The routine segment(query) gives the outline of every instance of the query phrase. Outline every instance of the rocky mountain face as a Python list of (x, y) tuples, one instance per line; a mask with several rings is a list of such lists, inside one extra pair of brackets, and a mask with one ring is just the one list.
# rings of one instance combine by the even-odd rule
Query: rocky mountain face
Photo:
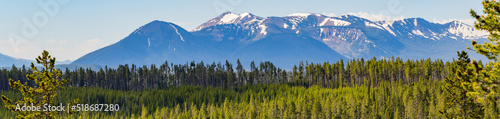
[[(319, 14), (307, 13), (298, 13), (283, 17), (271, 17), (263, 18), (247, 13), (238, 14), (227, 12), (201, 25), (191, 32), (199, 34), (211, 34), (213, 38), (219, 38), (212, 40), (220, 41), (225, 40), (238, 39), (240, 44), (250, 43), (264, 38), (269, 34), (291, 33), (318, 40), (322, 42), (337, 52), (349, 58), (355, 58), (388, 57), (393, 56), (407, 58), (426, 58), (426, 56), (433, 58), (450, 59), (456, 54), (453, 52), (449, 55), (442, 55), (441, 50), (457, 51), (465, 49), (466, 45), (471, 40), (485, 40), (488, 34), (487, 32), (475, 30), (472, 26), (456, 21), (451, 22), (444, 24), (433, 23), (421, 18), (410, 18), (402, 20), (388, 21), (372, 21), (352, 15), (345, 15), (334, 17)], [(232, 31), (230, 32), (221, 32), (223, 31)], [(420, 53), (424, 51), (428, 53)]]

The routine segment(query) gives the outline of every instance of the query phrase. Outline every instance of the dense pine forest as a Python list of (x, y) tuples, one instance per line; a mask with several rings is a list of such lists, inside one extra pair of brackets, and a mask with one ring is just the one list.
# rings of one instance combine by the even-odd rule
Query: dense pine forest
[[(123, 65), (116, 68), (106, 68), (95, 71), (91, 69), (65, 69), (60, 78), (70, 79), (66, 90), (62, 90), (56, 98), (56, 102), (67, 102), (73, 99), (79, 99), (81, 104), (107, 103), (120, 105), (120, 112), (79, 112), (75, 115), (60, 114), (60, 116), (103, 118), (117, 117), (138, 118), (280, 118), (407, 118), (446, 118), (445, 114), (439, 112), (445, 110), (447, 98), (444, 79), (454, 77), (454, 69), (460, 68), (459, 61), (445, 62), (441, 60), (422, 59), (418, 60), (403, 60), (399, 58), (378, 59), (374, 58), (369, 60), (359, 59), (346, 61), (317, 63), (301, 62), (289, 71), (275, 67), (271, 62), (252, 63), (250, 69), (245, 69), (238, 60), (235, 67), (230, 62), (205, 64), (201, 62), (197, 63), (193, 62), (175, 65), (167, 62), (158, 67), (154, 65), (148, 66)], [(9, 90), (8, 78), (17, 79), (32, 85), (33, 81), (26, 81), (26, 75), (32, 71), (24, 67), (18, 68), (13, 66), (11, 70), (4, 69), (0, 71), (2, 94), (15, 99), (23, 99), (19, 92)], [(488, 103), (483, 111), (486, 117), (497, 118), (500, 103)], [(5, 108), (1, 108), (2, 116), (6, 118), (11, 118), (16, 115)]]
[[(276, 67), (270, 62), (261, 62), (257, 65), (252, 61), (250, 69), (245, 69), (238, 60), (236, 67), (228, 61), (224, 63), (216, 63), (206, 64), (202, 62), (197, 63), (193, 62), (174, 65), (167, 62), (159, 66), (153, 65), (147, 66), (125, 65), (121, 65), (117, 68), (107, 68), (95, 70), (89, 68), (69, 69), (61, 70), (63, 71), (61, 79), (70, 79), (67, 86), (72, 87), (98, 87), (106, 89), (125, 90), (139, 90), (141, 91), (154, 89), (188, 85), (207, 87), (221, 87), (229, 89), (248, 85), (271, 84), (281, 84), (286, 83), (295, 86), (303, 86), (308, 87), (315, 85), (326, 88), (332, 88), (359, 86), (368, 83), (372, 86), (377, 86), (381, 81), (396, 82), (400, 82), (407, 84), (423, 79), (430, 80), (440, 80), (450, 74), (451, 68), (456, 65), (452, 62), (444, 62), (440, 60), (431, 61), (431, 59), (413, 60), (408, 60), (404, 61), (399, 58), (391, 58), (379, 60), (375, 58), (367, 60), (360, 59), (345, 61), (342, 60), (334, 63), (327, 62), (321, 63), (315, 63), (301, 62), (289, 71)], [(26, 75), (32, 73), (31, 69), (27, 69), (23, 65), (20, 69), (13, 65), (11, 70), (4, 69), (0, 71), (0, 86), (2, 90), (9, 90), (8, 78), (18, 79), (29, 84), (34, 84), (26, 80)]]

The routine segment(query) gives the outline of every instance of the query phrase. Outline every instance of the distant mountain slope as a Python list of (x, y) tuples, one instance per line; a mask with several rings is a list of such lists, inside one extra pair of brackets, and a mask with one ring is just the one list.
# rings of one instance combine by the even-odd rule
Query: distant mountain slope
[(17, 67), (21, 67), (23, 65), (28, 66), (30, 65), (32, 61), (30, 60), (15, 58), (5, 55), (0, 53), (0, 67), (12, 67), (14, 65)]
[(241, 47), (235, 50), (230, 58), (239, 58), (242, 63), (249, 64), (252, 60), (261, 61), (270, 61), (276, 65), (285, 68), (291, 68), (295, 65), (302, 61), (306, 61), (316, 63), (320, 63), (328, 61), (333, 62), (337, 61), (341, 59), (347, 59), (347, 58), (336, 52), (321, 42), (314, 39), (309, 38), (294, 34), (271, 34), (265, 38), (250, 44)]
[[(24, 64), (26, 68), (29, 68), (32, 62), (36, 65), (34, 66), (42, 66), (38, 64), (37, 65), (35, 60), (30, 60), (18, 58), (16, 58), (2, 54), (0, 52), (0, 69), (3, 68), (10, 69), (14, 65), (19, 68), (20, 66), (21, 68)], [(59, 68), (60, 68), (59, 65), (71, 64), (70, 63), (72, 62), (69, 60), (65, 60), (67, 61), (56, 61), (56, 67)]]
[(282, 66), (290, 67), (302, 60), (321, 61), (336, 61), (341, 58), (346, 58), (332, 50), (322, 43), (313, 39), (306, 38), (292, 34), (278, 34), (274, 37), (271, 37), (261, 41), (250, 44), (239, 44), (235, 42), (231, 42), (223, 43), (215, 41), (203, 39), (203, 36), (195, 36), (175, 24), (161, 21), (154, 21), (143, 26), (135, 31), (127, 37), (120, 41), (114, 44), (92, 52), (74, 61), (71, 65), (90, 65), (95, 64), (106, 65), (115, 67), (121, 64), (134, 64), (139, 65), (160, 64), (166, 61), (177, 63), (184, 63), (192, 61), (217, 62), (222, 62), (226, 60), (235, 60), (240, 59), (244, 62), (248, 63), (251, 61), (274, 61)]
[(182, 28), (172, 23), (160, 21), (153, 21), (141, 27), (122, 40), (116, 43), (90, 53), (74, 61), (72, 64), (79, 65), (86, 65), (97, 64), (113, 66), (117, 66), (121, 64), (127, 64), (146, 65), (163, 63), (167, 58), (171, 62), (182, 63), (193, 60), (213, 60), (213, 58), (217, 58), (217, 53), (209, 53), (214, 50), (211, 46), (205, 45), (205, 42), (198, 39)]

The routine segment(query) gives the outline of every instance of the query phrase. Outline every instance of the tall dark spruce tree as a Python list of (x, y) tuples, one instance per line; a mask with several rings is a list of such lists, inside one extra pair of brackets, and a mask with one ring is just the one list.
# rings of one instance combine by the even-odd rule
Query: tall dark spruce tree
[(457, 50), (458, 57), (458, 61), (455, 62), (456, 66), (452, 68), (453, 75), (450, 77), (446, 77), (445, 80), (446, 84), (443, 87), (446, 95), (445, 100), (445, 105), (444, 109), (440, 111), (443, 114), (448, 118), (482, 118), (484, 111), (483, 107), (481, 104), (474, 101), (474, 98), (467, 96), (467, 92), (474, 90), (470, 85), (475, 80), (474, 73), (474, 69), (471, 65), (471, 61), (469, 57), (465, 51), (459, 52)]

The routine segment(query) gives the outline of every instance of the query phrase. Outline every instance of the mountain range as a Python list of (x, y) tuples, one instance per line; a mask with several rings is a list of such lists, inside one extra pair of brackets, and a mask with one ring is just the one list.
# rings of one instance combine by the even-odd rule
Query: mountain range
[[(330, 16), (311, 13), (297, 13), (281, 17), (262, 17), (247, 13), (238, 14), (230, 12), (226, 12), (189, 31), (171, 22), (153, 21), (135, 30), (128, 36), (114, 44), (97, 50), (83, 56), (71, 63), (71, 65), (107, 65), (113, 67), (123, 64), (133, 64), (140, 65), (161, 64), (166, 61), (177, 64), (193, 61), (202, 61), (206, 63), (230, 61), (234, 62), (238, 59), (244, 64), (248, 64), (252, 61), (271, 61), (279, 67), (288, 69), (302, 61), (307, 61), (317, 63), (328, 61), (333, 62), (343, 59), (364, 58), (387, 58), (392, 56), (406, 59), (437, 58), (450, 61), (456, 56), (456, 51), (465, 50), (468, 43), (470, 47), (471, 40), (485, 41), (489, 33), (476, 30), (471, 26), (457, 21), (442, 24), (430, 22), (421, 18), (409, 18), (401, 20), (373, 21), (352, 15)], [(485, 59), (475, 53), (470, 52), (471, 58)]]
[[(13, 67), (11, 66), (22, 67), (24, 64), (26, 68), (30, 67), (32, 61), (36, 65), (37, 65), (35, 60), (30, 60), (18, 58), (16, 58), (6, 55), (0, 53), (0, 68), (4, 67), (9, 69)], [(56, 64), (69, 64), (73, 61), (67, 60), (63, 61), (56, 61)]]
[(32, 61), (24, 59), (16, 58), (2, 54), (0, 54), (0, 67), (10, 67), (14, 65), (16, 66), (20, 66), (24, 65), (28, 67), (30, 66), (28, 65), (30, 65)]

